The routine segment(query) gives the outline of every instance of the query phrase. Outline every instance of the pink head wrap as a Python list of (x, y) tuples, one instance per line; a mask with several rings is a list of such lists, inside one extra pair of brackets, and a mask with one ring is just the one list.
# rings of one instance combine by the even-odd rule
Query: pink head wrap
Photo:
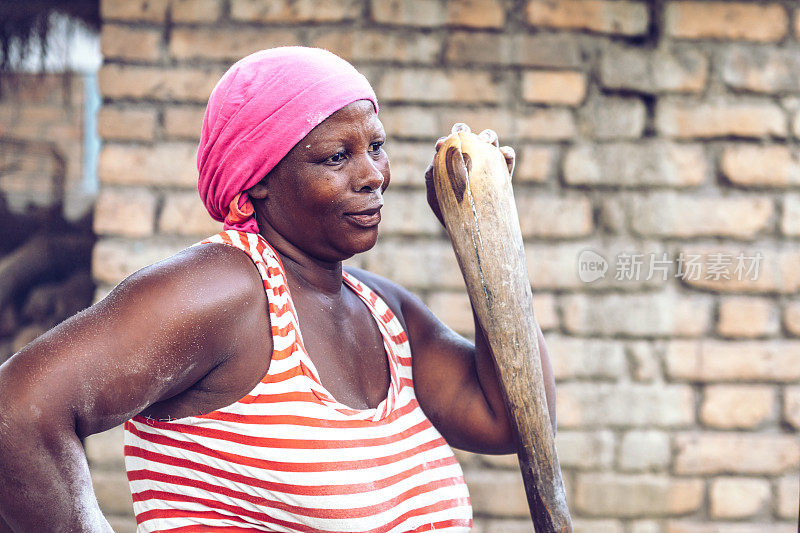
[(199, 194), (213, 219), (225, 222), (225, 228), (257, 233), (258, 229), (246, 191), (265, 177), (292, 148), (315, 127), (333, 113), (353, 102), (363, 99), (370, 100), (378, 111), (377, 98), (367, 79), (346, 61), (327, 50), (301, 47), (281, 47), (256, 52), (238, 61), (225, 73), (211, 93), (205, 114), (197, 156)]

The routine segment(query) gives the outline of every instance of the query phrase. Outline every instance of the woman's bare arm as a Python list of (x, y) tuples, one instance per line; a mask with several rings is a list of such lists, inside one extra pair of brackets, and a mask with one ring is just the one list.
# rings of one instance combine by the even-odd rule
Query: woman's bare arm
[(59, 325), (14, 355), (0, 367), (0, 395), (3, 407), (0, 411), (0, 515), (17, 531), (99, 531), (110, 530), (96, 503), (80, 438), (115, 426), (151, 405), (185, 391), (230, 358), (251, 349), (247, 332), (262, 326), (266, 300), (258, 274), (243, 253), (222, 245), (208, 245), (191, 249), (131, 276), (99, 303)]

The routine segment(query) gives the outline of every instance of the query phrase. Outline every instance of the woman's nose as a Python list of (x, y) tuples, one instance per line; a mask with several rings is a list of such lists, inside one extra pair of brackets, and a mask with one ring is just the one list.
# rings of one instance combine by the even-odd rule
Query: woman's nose
[(384, 182), (384, 176), (379, 167), (380, 162), (375, 160), (370, 154), (366, 154), (361, 158), (362, 162), (358, 167), (358, 179), (356, 189), (358, 191), (372, 191), (379, 190), (382, 186)]

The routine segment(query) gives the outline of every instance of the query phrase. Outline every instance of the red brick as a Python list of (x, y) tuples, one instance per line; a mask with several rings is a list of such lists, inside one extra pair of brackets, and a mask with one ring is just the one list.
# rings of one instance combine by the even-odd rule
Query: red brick
[(210, 217), (196, 191), (190, 192), (176, 192), (167, 194), (158, 221), (159, 233), (192, 236), (200, 238), (215, 234), (222, 230), (222, 224)]
[(172, 0), (171, 7), (171, 20), (175, 23), (204, 23), (215, 22), (220, 18), (222, 11), (222, 0)]
[(726, 49), (722, 66), (722, 77), (727, 85), (736, 89), (767, 93), (776, 93), (797, 92), (800, 87), (797, 77), (794, 73), (800, 70), (800, 59), (792, 50), (767, 47), (748, 47), (739, 46)]
[(556, 436), (556, 446), (559, 462), (562, 468), (586, 470), (610, 467), (613, 461), (615, 440), (613, 432), (604, 430), (590, 432), (582, 431), (559, 431)]
[(169, 6), (169, 0), (102, 0), (100, 3), (100, 15), (104, 22), (111, 20), (138, 21), (156, 23), (164, 23)]
[(162, 30), (157, 29), (131, 28), (123, 25), (111, 24), (105, 24), (102, 29), (101, 38), (101, 51), (105, 60), (118, 59), (136, 61), (147, 61), (152, 62), (160, 59), (161, 51)]
[(796, 386), (786, 387), (784, 391), (783, 408), (783, 420), (795, 429), (800, 429), (800, 387)]
[(503, 3), (499, 0), (451, 0), (446, 3), (446, 20), (448, 25), (469, 27), (476, 28), (503, 28), (505, 21), (505, 13)]
[(800, 183), (800, 162), (797, 154), (784, 145), (776, 145), (758, 146), (742, 144), (725, 147), (721, 157), (720, 164), (721, 171), (732, 183), (748, 187), (787, 187)]
[(704, 483), (699, 479), (673, 478), (655, 475), (623, 475), (608, 473), (589, 473), (579, 475), (574, 506), (578, 513), (590, 516), (630, 517), (649, 516), (668, 516), (684, 514), (699, 510), (704, 500)]
[(708, 339), (694, 342), (684, 341), (669, 342), (665, 356), (667, 373), (673, 380), (682, 380), (708, 382), (746, 381), (756, 381), (789, 382), (800, 379), (800, 341), (792, 340), (757, 341), (722, 341)]
[(169, 240), (159, 239), (137, 240), (130, 240), (118, 238), (101, 238), (95, 245), (92, 255), (92, 273), (96, 281), (107, 284), (116, 284), (134, 272), (144, 267), (175, 254), (193, 243), (192, 239)]
[(441, 40), (434, 35), (422, 34), (415, 34), (413, 38), (409, 38), (407, 34), (394, 31), (361, 30), (355, 31), (348, 29), (334, 29), (325, 31), (312, 39), (312, 45), (330, 50), (350, 61), (397, 61), (407, 63), (432, 63), (436, 61), (441, 51)]
[(605, 185), (629, 187), (656, 186), (690, 187), (699, 185), (706, 180), (708, 169), (704, 150), (699, 146), (653, 141), (655, 142), (627, 142), (578, 145), (568, 151), (564, 161), (564, 177), (567, 183), (573, 185)]
[(105, 106), (100, 109), (98, 120), (98, 133), (103, 140), (125, 140), (146, 141), (154, 139), (157, 116), (156, 110), (151, 108), (124, 108)]
[(643, 197), (637, 198), (630, 203), (628, 214), (634, 232), (639, 235), (649, 236), (685, 238), (704, 236), (723, 236), (735, 238), (752, 238), (767, 229), (773, 215), (773, 203), (770, 197), (751, 197), (708, 198), (692, 196), (687, 194), (656, 193)]
[(105, 188), (99, 193), (95, 207), (93, 224), (95, 233), (101, 235), (115, 235), (129, 237), (144, 237), (153, 234), (156, 203), (157, 199), (152, 191), (141, 188)]
[(576, 128), (574, 116), (570, 110), (562, 109), (538, 109), (522, 114), (517, 120), (517, 137), (524, 139), (529, 139), (554, 141), (559, 140), (571, 140), (576, 134)]
[(278, 46), (298, 45), (303, 44), (296, 31), (281, 29), (271, 29), (267, 32), (260, 28), (244, 28), (240, 27), (222, 29), (215, 27), (205, 27), (193, 28), (176, 28), (171, 31), (169, 43), (169, 55), (180, 60), (191, 59), (200, 59), (221, 60), (234, 62), (243, 57), (257, 51)]
[(676, 46), (662, 47), (652, 50), (639, 47), (625, 47), (613, 45), (604, 49), (600, 61), (599, 79), (602, 86), (611, 89), (624, 89), (653, 94), (672, 92), (687, 93), (697, 93), (705, 88), (708, 76), (709, 62), (706, 56), (702, 51), (692, 48)]
[(516, 192), (515, 199), (523, 238), (565, 238), (585, 236), (593, 232), (594, 227), (591, 201), (585, 197), (569, 197), (543, 196), (522, 189)]
[(753, 533), (765, 531), (772, 533), (796, 533), (796, 524), (791, 524), (771, 522), (767, 523), (755, 522), (733, 522), (727, 521), (701, 522), (686, 521), (682, 520), (667, 523), (666, 533)]
[(582, 102), (586, 94), (586, 76), (580, 72), (558, 71), (535, 71), (524, 73), (522, 81), (523, 93), (523, 99), (528, 102), (546, 104), (576, 106)]
[[(449, 129), (445, 131), (439, 127), (438, 117), (430, 109), (414, 106), (382, 103), (379, 115), (389, 137), (394, 144), (396, 138), (406, 139), (410, 137), (428, 139), (432, 143), (434, 139), (449, 133)], [(433, 150), (431, 143), (431, 155)]]
[(101, 150), (98, 168), (98, 174), (102, 184), (196, 187), (197, 181), (196, 158), (196, 145), (187, 143), (162, 143), (153, 147), (106, 144)]
[(590, 339), (579, 337), (570, 337), (554, 333), (547, 335), (546, 339), (555, 378), (558, 382), (579, 379), (592, 379), (596, 380), (615, 379), (627, 372), (624, 348), (620, 342), (601, 339)]
[(775, 293), (793, 294), (800, 290), (800, 272), (796, 267), (800, 259), (800, 251), (791, 245), (779, 248), (739, 246), (721, 245), (709, 246), (686, 245), (681, 252), (688, 263), (695, 259), (699, 269), (686, 268), (680, 279), (689, 286), (718, 292)]
[(557, 149), (545, 146), (526, 145), (521, 147), (516, 153), (517, 157), (516, 164), (513, 174), (513, 179), (515, 183), (520, 182), (524, 183), (529, 182), (538, 183), (546, 181), (552, 173), (557, 154)]
[(154, 100), (179, 100), (202, 103), (206, 103), (211, 92), (222, 72), (218, 70), (184, 68), (164, 69), (157, 68), (113, 65), (107, 65), (101, 68), (99, 75), (99, 85), (101, 94), (106, 98), (117, 99)]
[(786, 122), (783, 111), (774, 104), (766, 102), (731, 102), (699, 103), (683, 101), (663, 101), (658, 104), (656, 115), (656, 128), (663, 135), (679, 138), (708, 138), (732, 136), (740, 137), (761, 138), (772, 136), (785, 137), (787, 133)]
[(619, 446), (617, 463), (619, 470), (630, 471), (645, 471), (649, 470), (662, 471), (668, 467), (671, 456), (669, 435), (665, 432), (654, 430), (634, 430), (625, 433)]
[(798, 502), (800, 502), (800, 488), (798, 483), (798, 479), (796, 475), (791, 474), (780, 479), (778, 483), (777, 512), (778, 516), (784, 519), (793, 520), (797, 520), (798, 516)]
[(397, 191), (392, 194), (388, 194), (385, 200), (385, 205), (381, 212), (382, 220), (379, 227), (382, 234), (391, 235), (440, 235), (443, 231), (441, 224), (429, 208), (425, 191)]
[(529, 517), (529, 511), (521, 476), (519, 472), (511, 471), (498, 471), (492, 472), (480, 470), (467, 470), (463, 474), (469, 488), (471, 503), (475, 509), (479, 509), (484, 513), (494, 516), (507, 517)]
[(795, 301), (787, 303), (787, 304), (784, 310), (783, 321), (784, 326), (791, 335), (800, 336), (800, 302)]
[(200, 106), (169, 106), (164, 111), (164, 134), (167, 138), (172, 139), (190, 140), (193, 142), (199, 142), (202, 124), (205, 112), (205, 108)]
[(769, 482), (762, 479), (723, 477), (712, 480), (710, 487), (710, 509), (711, 517), (717, 519), (732, 519), (753, 517), (765, 508), (770, 499), (771, 493)]
[(563, 29), (582, 29), (602, 33), (625, 35), (640, 35), (646, 33), (649, 21), (648, 11), (645, 3), (624, 1), (590, 0), (529, 0), (527, 7), (527, 20), (529, 24), (539, 27), (549, 27)]
[(778, 312), (770, 299), (741, 297), (739, 298), (728, 298), (721, 300), (719, 307), (719, 316), (717, 326), (717, 330), (720, 335), (726, 337), (752, 338), (776, 334), (779, 330)]
[(689, 39), (701, 39), (744, 40), (760, 42), (772, 42), (780, 40), (786, 33), (787, 25), (787, 16), (784, 8), (776, 3), (763, 5), (734, 1), (699, 2), (685, 1), (672, 1), (665, 8), (665, 31), (668, 36)]
[(498, 133), (500, 144), (506, 144), (509, 138), (515, 130), (515, 116), (506, 109), (490, 108), (469, 108), (460, 107), (443, 109), (437, 113), (439, 118), (438, 135), (448, 134), (455, 123), (459, 122), (466, 123), (475, 132), (479, 132), (485, 129), (491, 129)]
[(567, 429), (658, 427), (664, 428), (685, 427), (694, 424), (694, 395), (690, 385), (663, 384), (647, 385), (628, 383), (590, 383), (564, 383), (559, 385), (557, 389), (558, 423), (560, 428)]
[(757, 434), (722, 432), (678, 434), (675, 438), (676, 453), (674, 465), (674, 472), (679, 475), (736, 473), (754, 475), (766, 475), (788, 473), (800, 466), (800, 444), (794, 436), (771, 434)]
[(582, 134), (588, 138), (603, 139), (639, 139), (644, 131), (646, 116), (645, 104), (639, 98), (593, 97), (582, 105), (579, 112), (579, 127)]
[(362, 11), (359, 0), (346, 0), (342, 1), (326, 0), (275, 0), (268, 2), (264, 2), (256, 0), (231, 0), (230, 11), (231, 18), (238, 21), (269, 23), (338, 22), (353, 20), (360, 17)]
[(447, 18), (446, 7), (437, 0), (370, 0), (370, 7), (374, 21), (382, 24), (411, 26), (432, 27), (444, 25)]
[[(393, 280), (410, 289), (453, 289), (464, 290), (464, 282), (453, 251), (449, 243), (443, 240), (403, 240), (384, 238), (370, 251), (362, 255), (364, 268)], [(404, 261), (398, 261), (397, 257), (403, 257)]]
[(390, 101), (426, 102), (497, 103), (501, 100), (501, 93), (499, 84), (493, 80), (489, 73), (463, 70), (454, 70), (446, 71), (410, 68), (386, 70), (381, 78), (376, 88), (379, 98)]
[(391, 137), (384, 147), (389, 157), (391, 165), (391, 184), (386, 195), (394, 195), (395, 187), (406, 186), (424, 188), (424, 173), (434, 157), (434, 145), (432, 141), (422, 142), (416, 142), (396, 141)]
[(593, 295), (569, 295), (562, 298), (562, 312), (564, 327), (567, 332), (579, 335), (665, 336), (703, 336), (707, 331), (711, 313), (711, 300), (699, 295), (691, 296), (669, 292), (649, 293)]
[(774, 390), (771, 386), (748, 385), (709, 385), (704, 388), (704, 397), (702, 402), (700, 418), (703, 423), (709, 427), (723, 429), (739, 429), (754, 428), (762, 424), (772, 416), (775, 400)]

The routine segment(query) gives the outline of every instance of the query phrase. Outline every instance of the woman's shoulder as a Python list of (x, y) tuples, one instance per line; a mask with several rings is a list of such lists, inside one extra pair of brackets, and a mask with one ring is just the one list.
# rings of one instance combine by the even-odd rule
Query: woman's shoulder
[(259, 273), (252, 261), (243, 251), (229, 245), (214, 243), (207, 243), (190, 247), (139, 270), (121, 282), (112, 294), (132, 293), (151, 300), (158, 300), (166, 307), (188, 313), (187, 318), (195, 312), (202, 315), (204, 310), (213, 311), (221, 306), (236, 309), (236, 303), (252, 302), (254, 295), (264, 291)]

